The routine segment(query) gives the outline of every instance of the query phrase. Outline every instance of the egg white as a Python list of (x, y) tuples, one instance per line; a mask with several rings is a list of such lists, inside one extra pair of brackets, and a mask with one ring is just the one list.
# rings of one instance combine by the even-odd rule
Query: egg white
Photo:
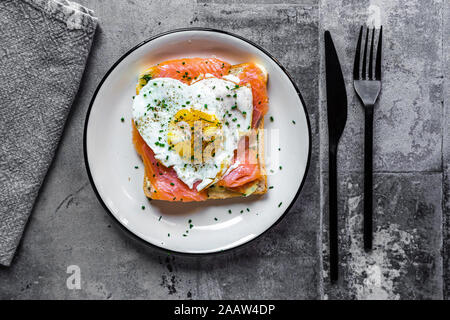
[[(159, 78), (151, 80), (141, 89), (139, 95), (135, 96), (133, 103), (133, 116), (138, 130), (144, 140), (153, 151), (156, 157), (165, 167), (173, 167), (178, 176), (191, 190), (195, 183), (200, 181), (196, 189), (200, 191), (218, 181), (230, 167), (241, 135), (251, 130), (252, 116), (252, 93), (250, 88), (246, 86), (238, 86), (230, 80), (207, 77), (188, 86), (180, 81), (169, 78)], [(168, 134), (169, 130), (169, 124), (179, 110), (189, 108), (213, 115), (221, 122), (222, 134), (222, 140), (220, 148), (215, 150), (215, 156), (209, 161), (198, 164), (187, 162), (173, 149), (169, 150)]]

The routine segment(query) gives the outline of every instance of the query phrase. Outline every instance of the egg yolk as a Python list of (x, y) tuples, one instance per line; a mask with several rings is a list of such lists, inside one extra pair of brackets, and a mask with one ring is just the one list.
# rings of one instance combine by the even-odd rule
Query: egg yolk
[(169, 147), (174, 149), (181, 157), (185, 162), (202, 163), (214, 157), (216, 152), (220, 146), (221, 128), (221, 124), (215, 115), (206, 113), (199, 110), (191, 109), (180, 109), (175, 115), (169, 123), (168, 139)]

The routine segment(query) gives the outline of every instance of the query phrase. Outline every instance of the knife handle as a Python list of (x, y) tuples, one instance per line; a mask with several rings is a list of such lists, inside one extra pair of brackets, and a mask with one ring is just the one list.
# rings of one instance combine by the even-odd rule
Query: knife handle
[(332, 282), (337, 281), (338, 277), (338, 231), (337, 198), (337, 146), (330, 144), (329, 149), (329, 247), (330, 253), (329, 257), (330, 269), (330, 278)]
[(373, 162), (372, 158), (373, 150), (373, 113), (374, 105), (365, 105), (365, 131), (364, 154), (364, 232), (364, 249), (368, 251), (372, 250), (373, 234)]

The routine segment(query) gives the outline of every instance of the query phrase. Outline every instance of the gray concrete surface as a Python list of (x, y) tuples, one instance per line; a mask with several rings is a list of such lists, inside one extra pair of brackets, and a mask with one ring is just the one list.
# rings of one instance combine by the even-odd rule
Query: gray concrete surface
[[(95, 42), (78, 96), (74, 104), (59, 150), (45, 182), (12, 267), (0, 269), (0, 299), (52, 298), (57, 299), (100, 299), (145, 298), (155, 299), (244, 298), (304, 299), (337, 298), (448, 298), (450, 281), (449, 248), (450, 243), (449, 122), (449, 44), (448, 40), (450, 9), (448, 1), (418, 1), (294, 0), (222, 1), (214, 0), (136, 1), (77, 0), (95, 11), (100, 20)], [(292, 210), (281, 223), (256, 242), (235, 252), (220, 256), (201, 258), (171, 256), (145, 247), (129, 239), (115, 227), (98, 202), (89, 184), (83, 163), (82, 134), (86, 110), (97, 84), (112, 64), (133, 45), (160, 32), (186, 26), (213, 27), (235, 32), (262, 45), (283, 63), (294, 77), (306, 101), (311, 120), (314, 146), (311, 168), (303, 192)], [(375, 141), (375, 202), (376, 222), (375, 251), (365, 255), (361, 243), (363, 114), (350, 83), (352, 61), (358, 26), (366, 21), (370, 4), (379, 5), (385, 25), (384, 74), (383, 92), (376, 110)], [(336, 285), (330, 285), (327, 277), (326, 146), (326, 119), (322, 59), (323, 47), (321, 34), (324, 29), (331, 29), (348, 84), (349, 118), (340, 149), (340, 189), (341, 281)], [(66, 285), (68, 265), (79, 265), (82, 277), (81, 290), (68, 290)]]
[[(448, 223), (445, 219), (448, 214), (448, 89), (448, 78), (448, 30), (449, 9), (448, 1), (385, 0), (367, 1), (322, 0), (320, 4), (321, 20), (321, 35), (324, 28), (331, 31), (338, 51), (347, 85), (349, 108), (347, 126), (340, 143), (338, 160), (339, 176), (339, 221), (341, 277), (338, 285), (330, 285), (326, 272), (324, 283), (325, 298), (334, 299), (350, 298), (365, 299), (441, 299), (448, 296), (448, 269)], [(374, 250), (370, 253), (364, 253), (362, 237), (363, 187), (362, 173), (363, 169), (364, 111), (352, 87), (352, 72), (354, 55), (360, 24), (366, 22), (369, 13), (377, 8), (370, 5), (379, 7), (383, 32), (383, 75), (382, 92), (375, 107), (374, 142), (374, 231)], [(321, 139), (322, 205), (324, 230), (323, 237), (323, 258), (325, 271), (328, 263), (327, 232), (327, 148), (325, 86), (322, 67), (320, 117)]]
[(450, 74), (450, 39), (448, 36), (450, 32), (450, 2), (446, 0), (443, 10), (443, 34), (448, 35), (443, 37), (443, 64), (444, 80), (443, 113), (443, 181), (444, 187), (443, 194), (444, 226), (443, 250), (444, 264), (444, 295), (446, 299), (450, 299), (450, 102), (450, 83), (448, 75)]
[[(317, 119), (318, 101), (318, 6), (315, 2), (279, 4), (230, 1), (226, 4), (190, 1), (109, 1), (85, 0), (79, 2), (94, 10), (100, 21), (91, 55), (82, 84), (57, 155), (40, 195), (21, 246), (11, 269), (0, 269), (0, 299), (53, 298), (113, 299), (126, 298), (174, 299), (189, 298), (275, 298), (319, 298), (320, 264), (319, 245), (319, 194), (318, 147), (314, 151), (314, 162), (304, 192), (286, 219), (258, 241), (236, 252), (221, 256), (202, 258), (175, 257), (148, 249), (130, 240), (116, 228), (97, 200), (89, 184), (83, 163), (82, 142), (83, 125), (88, 104), (98, 83), (112, 64), (135, 44), (158, 33), (180, 27), (199, 26), (212, 27), (235, 32), (260, 44), (274, 54), (290, 71), (303, 92), (313, 119)], [(82, 277), (81, 290), (68, 290), (66, 286), (68, 265), (79, 265)], [(317, 130), (314, 120), (314, 145), (319, 146)]]

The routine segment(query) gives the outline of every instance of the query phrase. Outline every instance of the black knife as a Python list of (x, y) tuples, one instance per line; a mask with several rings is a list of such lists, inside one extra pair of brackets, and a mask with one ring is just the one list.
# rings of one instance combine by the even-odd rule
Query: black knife
[(337, 197), (337, 149), (339, 140), (343, 132), (347, 118), (347, 98), (344, 79), (338, 57), (329, 31), (325, 31), (324, 37), (325, 39), (325, 55), (326, 77), (327, 108), (329, 143), (329, 218), (330, 276), (331, 281), (336, 281), (338, 278), (338, 232)]

